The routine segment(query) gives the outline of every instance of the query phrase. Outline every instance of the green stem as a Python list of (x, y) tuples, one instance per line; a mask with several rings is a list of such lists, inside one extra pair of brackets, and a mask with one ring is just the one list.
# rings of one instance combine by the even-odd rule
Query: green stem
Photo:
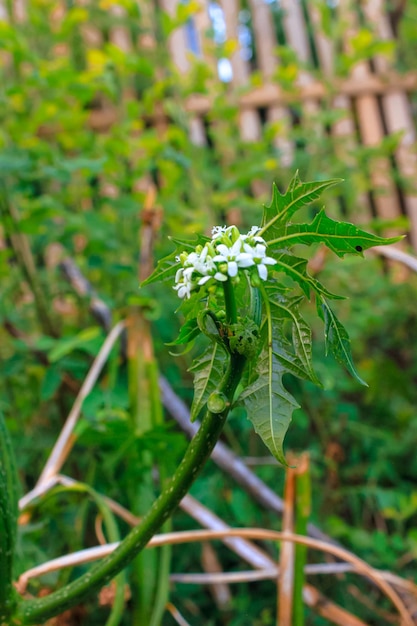
[[(268, 332), (268, 345), (272, 348), (272, 323), (271, 308), (270, 303), (265, 287), (261, 284), (259, 288), (265, 308)], [(272, 369), (272, 364), (270, 362), (270, 366)], [(268, 351), (272, 354), (271, 350)]]
[[(113, 553), (92, 567), (90, 571), (63, 588), (43, 598), (21, 602), (18, 607), (12, 624), (31, 624), (44, 623), (49, 618), (77, 604), (99, 589), (130, 563), (135, 556), (144, 548), (154, 534), (158, 532), (166, 520), (171, 516), (181, 500), (188, 491), (195, 479), (206, 463), (221, 433), (230, 409), (229, 405), (222, 413), (214, 414), (208, 411), (203, 420), (199, 430), (190, 443), (184, 456), (174, 475), (139, 525), (134, 528)], [(246, 362), (244, 356), (232, 354), (230, 359), (229, 366), (220, 386), (219, 391), (225, 395), (231, 404), (236, 389), (240, 381)]]
[[(171, 566), (171, 557), (172, 549), (171, 545), (161, 546), (160, 550), (158, 566), (158, 585), (154, 597), (154, 604), (152, 614), (149, 622), (149, 626), (160, 626), (166, 607), (169, 596), (170, 582), (169, 577)], [(169, 522), (163, 526), (163, 532), (170, 532), (172, 528)]]
[(16, 594), (12, 582), (14, 552), (17, 526), (18, 509), (17, 505), (18, 483), (13, 451), (10, 438), (3, 415), (0, 412), (0, 626), (8, 624), (10, 615), (13, 611), (16, 598)]
[[(311, 512), (311, 481), (308, 455), (305, 454), (300, 457), (298, 467), (296, 471), (296, 482), (295, 513), (296, 517), (295, 532), (300, 535), (307, 535), (308, 520)], [(307, 559), (307, 547), (300, 544), (296, 544), (295, 549), (295, 566), (293, 596), (293, 622), (294, 626), (304, 626), (305, 622), (303, 594), (303, 590), (305, 582), (305, 575), (304, 570)]]
[(223, 282), (224, 297), (226, 313), (226, 320), (228, 324), (236, 324), (238, 320), (237, 317), (237, 311), (234, 288), (229, 277), (225, 282)]

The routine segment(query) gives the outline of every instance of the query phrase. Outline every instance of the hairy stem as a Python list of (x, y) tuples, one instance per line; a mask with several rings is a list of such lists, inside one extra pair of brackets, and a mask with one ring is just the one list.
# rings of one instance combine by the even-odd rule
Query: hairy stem
[[(203, 420), (199, 430), (190, 443), (184, 456), (174, 475), (139, 525), (131, 531), (116, 550), (102, 561), (93, 566), (90, 571), (63, 588), (43, 598), (21, 602), (18, 607), (12, 624), (30, 624), (43, 623), (49, 618), (77, 604), (99, 589), (130, 563), (135, 556), (140, 553), (154, 534), (158, 532), (163, 524), (172, 514), (207, 461), (220, 435), (230, 410), (230, 405), (222, 413), (214, 414), (208, 411)], [(234, 394), (242, 375), (247, 360), (242, 355), (231, 355), (229, 366), (219, 388), (232, 404)]]

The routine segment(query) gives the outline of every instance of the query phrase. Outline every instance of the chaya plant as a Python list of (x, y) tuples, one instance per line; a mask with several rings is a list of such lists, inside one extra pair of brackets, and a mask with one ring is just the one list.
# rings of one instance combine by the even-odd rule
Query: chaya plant
[(286, 372), (318, 383), (312, 364), (311, 331), (299, 312), (301, 301), (314, 294), (319, 315), (324, 320), (327, 349), (363, 384), (353, 366), (348, 335), (327, 302), (338, 297), (328, 291), (319, 281), (308, 274), (307, 260), (292, 254), (293, 245), (323, 243), (340, 257), (348, 253), (359, 255), (371, 246), (393, 243), (397, 238), (386, 239), (367, 233), (353, 225), (331, 220), (322, 209), (310, 223), (295, 223), (291, 221), (297, 211), (320, 196), (320, 192), (339, 181), (335, 180), (302, 183), (296, 174), (283, 196), (274, 186), (271, 204), (264, 209), (261, 225), (252, 227), (247, 234), (241, 234), (236, 226), (214, 227), (212, 237), (199, 236), (193, 242), (176, 240), (177, 250), (161, 261), (145, 284), (170, 278), (181, 301), (186, 321), (175, 344), (189, 344), (202, 332), (208, 339), (208, 347), (193, 363), (195, 394), (191, 412), (193, 420), (202, 414), (201, 425), (173, 476), (142, 520), (109, 556), (92, 566), (87, 573), (46, 597), (28, 600), (21, 599), (12, 586), (13, 552), (16, 530), (16, 490), (12, 456), (4, 423), (0, 423), (0, 626), (43, 623), (49, 618), (78, 603), (110, 580), (138, 554), (173, 512), (210, 455), (218, 439), (231, 408), (238, 401), (243, 403), (257, 431), (276, 458), (284, 465), (283, 442), (296, 403), (283, 385), (282, 378)]
[[(385, 239), (366, 232), (349, 223), (334, 221), (321, 209), (311, 223), (292, 223), (292, 218), (297, 211), (320, 196), (322, 191), (341, 181), (337, 179), (302, 183), (297, 172), (284, 195), (274, 185), (271, 204), (264, 207), (261, 225), (252, 227), (247, 234), (241, 234), (236, 226), (214, 226), (211, 238), (200, 236), (194, 242), (172, 239), (178, 249), (161, 261), (147, 283), (175, 278), (174, 288), (183, 302), (180, 307), (185, 314), (185, 324), (174, 344), (190, 344), (202, 333), (209, 338), (209, 346), (193, 363), (191, 369), (194, 374), (194, 398), (190, 414), (193, 421), (206, 407), (213, 413), (223, 413), (238, 401), (243, 404), (256, 430), (277, 460), (284, 464), (283, 441), (297, 403), (283, 385), (283, 375), (289, 373), (320, 385), (312, 364), (312, 332), (300, 312), (300, 304), (314, 293), (319, 317), (324, 321), (326, 349), (363, 385), (367, 385), (359, 376), (353, 364), (348, 334), (329, 304), (329, 300), (344, 298), (330, 292), (315, 278), (308, 274), (307, 259), (294, 255), (292, 248), (297, 244), (309, 245), (323, 243), (340, 257), (348, 253), (363, 256), (363, 251), (375, 245), (394, 243), (398, 238)], [(230, 380), (236, 380), (232, 386), (237, 392), (230, 393)]]

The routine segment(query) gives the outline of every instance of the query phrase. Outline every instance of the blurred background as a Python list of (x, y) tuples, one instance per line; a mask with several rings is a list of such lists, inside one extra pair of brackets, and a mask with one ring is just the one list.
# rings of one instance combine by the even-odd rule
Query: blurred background
[[(246, 229), (259, 222), (274, 180), (283, 192), (297, 169), (302, 180), (344, 179), (304, 212), (311, 219), (325, 202), (328, 214), (386, 236), (406, 234), (398, 248), (409, 255), (403, 263), (370, 251), (364, 259), (336, 259), (319, 248), (311, 250), (310, 268), (330, 290), (350, 297), (337, 303), (336, 312), (350, 333), (357, 369), (370, 386), (363, 389), (324, 353), (323, 331), (312, 304), (302, 312), (313, 326), (317, 370), (325, 389), (288, 377), (286, 384), (303, 408), (296, 411), (285, 445), (294, 458), (308, 451), (307, 473), (311, 491), (308, 520), (372, 565), (414, 580), (417, 551), (417, 329), (415, 255), (417, 245), (416, 134), (417, 94), (417, 0), (119, 0), (1, 0), (0, 5), (0, 389), (0, 404), (15, 443), (22, 495), (35, 487), (52, 447), (112, 326), (122, 320), (125, 329), (100, 366), (97, 382), (84, 389), (70, 448), (57, 469), (77, 481), (76, 486), (61, 485), (29, 504), (21, 518), (17, 576), (34, 565), (99, 542), (96, 492), (108, 495), (138, 517), (147, 510), (165, 477), (171, 475), (185, 449), (187, 438), (174, 419), (179, 398), (189, 405), (192, 397), (191, 355), (172, 356), (166, 344), (174, 339), (182, 323), (176, 294), (168, 284), (138, 289), (159, 258), (173, 251), (169, 238), (210, 231), (213, 225), (234, 223)], [(198, 571), (238, 571), (245, 568), (240, 558), (217, 542), (211, 547), (194, 544), (144, 554), (106, 595), (67, 613), (50, 624), (142, 624), (275, 625), (277, 581), (244, 582), (217, 587), (177, 582), (171, 574)], [(211, 461), (191, 491), (196, 502), (174, 516), (172, 529), (195, 529), (197, 500), (232, 526), (283, 528), (278, 506), (262, 502), (225, 468)], [(372, 586), (350, 573), (308, 577), (326, 600), (349, 611), (339, 621), (314, 604), (301, 611), (306, 624), (399, 624), (391, 604)], [(235, 410), (223, 441), (281, 499), (284, 493), (285, 471), (273, 462), (242, 412)], [(85, 570), (82, 565), (33, 579), (31, 593), (45, 593)], [(127, 533), (127, 520), (119, 523), (117, 535)], [(158, 392), (159, 374), (170, 391)], [(276, 546), (264, 548), (276, 559)], [(308, 562), (323, 559), (313, 551)]]

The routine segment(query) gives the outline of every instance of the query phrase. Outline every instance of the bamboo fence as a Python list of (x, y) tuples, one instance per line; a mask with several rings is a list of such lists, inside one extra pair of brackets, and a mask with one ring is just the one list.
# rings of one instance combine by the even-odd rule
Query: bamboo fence
[[(359, 146), (370, 148), (365, 170), (370, 185), (359, 197), (363, 221), (376, 217), (395, 225), (403, 215), (408, 219), (410, 242), (417, 250), (417, 193), (414, 182), (417, 170), (416, 153), (416, 128), (411, 101), (417, 88), (417, 71), (397, 71), (397, 59), (379, 54), (353, 64), (346, 73), (338, 67), (341, 54), (354, 56), (353, 43), (367, 30), (383, 42), (396, 42), (396, 16), (388, 10), (394, 4), (378, 0), (236, 0), (188, 0), (137, 0), (140, 14), (140, 27), (135, 36), (128, 19), (121, 19), (126, 13), (123, 3), (107, 2), (115, 23), (104, 36), (121, 49), (153, 50), (160, 42), (155, 16), (164, 12), (174, 21), (183, 7), (191, 4), (190, 14), (184, 25), (173, 28), (166, 42), (173, 65), (180, 76), (186, 76), (196, 58), (206, 63), (222, 81), (217, 69), (216, 40), (215, 13), (221, 24), (221, 46), (232, 51), (227, 62), (230, 81), (229, 97), (239, 108), (238, 126), (243, 142), (256, 142), (261, 139), (265, 123), (276, 122), (279, 130), (273, 139), (282, 166), (292, 166), (295, 144), (291, 130), (295, 124), (307, 127), (306, 132), (331, 137), (335, 157), (355, 168), (355, 149)], [(183, 98), (182, 106), (188, 117), (190, 137), (196, 145), (208, 145), (207, 117), (212, 109), (214, 97), (209, 92), (191, 94)], [(279, 71), (283, 64), (281, 51), (285, 46), (296, 58), (298, 68), (290, 89), (279, 81)], [(109, 106), (92, 111), (91, 126), (102, 132), (117, 120), (117, 112)], [(87, 46), (96, 47), (104, 40), (99, 26), (89, 23), (79, 28)], [(24, 21), (27, 0), (14, 0), (11, 4), (14, 21)], [(153, 110), (153, 122), (161, 131), (167, 119), (162, 106)], [(379, 149), (386, 139), (396, 133), (399, 138), (392, 155)], [(242, 38), (242, 15), (248, 25), (252, 59)], [(71, 4), (58, 3), (53, 19), (60, 19)], [(323, 122), (322, 112), (336, 111), (338, 115), (331, 123)], [(331, 28), (324, 26), (323, 10), (329, 12), (331, 6)], [(255, 196), (266, 191), (254, 181), (253, 188)], [(5, 2), (0, 7), (0, 17), (7, 15)], [(82, 0), (81, 6), (94, 4), (93, 0)], [(297, 120), (293, 120), (296, 106)]]
[[(412, 112), (411, 95), (417, 86), (417, 74), (413, 72), (400, 74), (395, 69), (394, 62), (381, 55), (356, 63), (347, 76), (342, 77), (336, 73), (337, 47), (339, 43), (346, 54), (352, 53), (351, 44), (365, 26), (375, 33), (380, 41), (394, 41), (394, 33), (389, 14), (382, 0), (366, 0), (354, 2), (347, 0), (335, 1), (334, 20), (335, 32), (341, 31), (339, 42), (324, 31), (320, 14), (320, 1), (283, 0), (274, 3), (263, 0), (249, 0), (248, 5), (251, 15), (253, 46), (256, 53), (256, 69), (262, 76), (262, 85), (255, 88), (250, 87), (253, 68), (244, 57), (239, 40), (239, 18), (241, 7), (238, 0), (221, 0), (227, 38), (238, 43), (237, 49), (230, 59), (232, 74), (231, 85), (239, 95), (241, 138), (249, 142), (259, 140), (262, 132), (261, 111), (266, 111), (266, 119), (272, 121), (280, 120), (284, 129), (275, 139), (283, 164), (291, 164), (294, 147), (285, 130), (292, 126), (292, 105), (301, 105), (301, 121), (320, 120), (320, 111), (327, 108), (340, 110), (342, 116), (329, 128), (317, 128), (321, 121), (315, 121), (316, 132), (329, 133), (335, 138), (334, 149), (339, 158), (350, 159), (356, 145), (377, 149), (387, 137), (397, 132), (401, 137), (393, 156), (372, 156), (368, 166), (372, 192), (361, 196), (362, 211), (393, 223), (404, 213), (409, 221), (412, 246), (417, 248), (417, 195), (413, 185), (417, 171), (415, 144), (416, 130)], [(271, 12), (273, 4), (279, 4), (281, 33), (285, 44), (294, 51), (301, 69), (291, 90), (283, 89), (274, 78), (280, 59), (277, 52), (279, 43)], [(195, 96), (188, 99), (183, 105), (193, 116), (193, 133), (195, 137), (205, 137), (201, 119), (211, 108), (210, 96), (200, 97)], [(169, 41), (172, 58), (180, 72), (187, 72), (187, 39), (178, 32)], [(199, 52), (204, 55), (204, 31), (207, 23), (201, 19), (194, 24), (200, 39)], [(176, 4), (175, 0), (163, 0), (165, 10), (172, 12)], [(397, 181), (400, 176), (412, 183), (407, 189), (400, 187)], [(201, 1), (202, 10), (207, 16), (210, 3)]]

